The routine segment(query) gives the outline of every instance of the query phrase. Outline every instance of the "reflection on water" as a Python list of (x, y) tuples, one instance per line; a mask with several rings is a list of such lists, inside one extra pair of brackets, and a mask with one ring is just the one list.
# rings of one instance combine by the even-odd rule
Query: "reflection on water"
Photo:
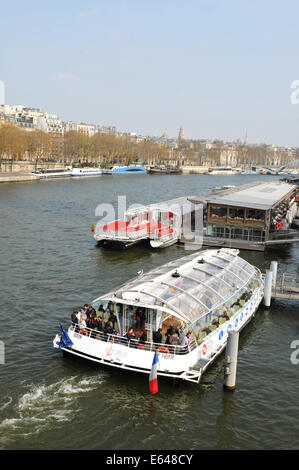
[[(182, 176), (129, 176), (116, 178), (98, 178), (87, 181), (47, 181), (29, 184), (6, 184), (0, 186), (1, 209), (0, 216), (1, 229), (0, 258), (2, 312), (5, 316), (5, 328), (1, 328), (0, 339), (5, 342), (6, 364), (0, 367), (0, 448), (139, 449), (298, 448), (297, 438), (299, 415), (297, 404), (297, 386), (298, 368), (290, 363), (290, 343), (299, 337), (298, 306), (285, 302), (275, 302), (269, 311), (261, 307), (254, 319), (241, 334), (236, 389), (232, 394), (223, 390), (223, 354), (203, 377), (200, 385), (185, 383), (176, 384), (169, 380), (159, 379), (159, 393), (153, 397), (149, 394), (148, 377), (102, 368), (95, 364), (64, 357), (52, 349), (52, 340), (58, 330), (59, 320), (67, 327), (72, 310), (132, 278), (142, 269), (146, 271), (173, 259), (188, 254), (181, 245), (158, 251), (140, 245), (125, 251), (97, 248), (89, 232), (91, 224), (96, 222), (94, 211), (100, 202), (117, 203), (117, 195), (127, 195), (128, 203), (150, 203), (186, 195), (204, 193), (214, 186), (248, 183), (248, 177), (241, 176), (214, 177), (197, 175)], [(242, 253), (245, 259), (265, 270), (273, 259), (277, 260), (281, 271), (297, 272), (299, 258), (298, 246), (290, 245), (284, 250), (269, 250), (265, 254), (247, 251)], [(262, 178), (251, 176), (250, 181)]]

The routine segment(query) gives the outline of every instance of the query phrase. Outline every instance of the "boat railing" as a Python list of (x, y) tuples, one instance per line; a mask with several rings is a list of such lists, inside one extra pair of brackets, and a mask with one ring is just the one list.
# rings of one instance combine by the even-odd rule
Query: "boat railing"
[(299, 293), (299, 276), (295, 274), (289, 273), (283, 273), (281, 277), (278, 277), (276, 284), (273, 289), (274, 294), (283, 292), (285, 293), (289, 292), (290, 293)]
[(109, 343), (114, 344), (122, 345), (130, 348), (147, 351), (155, 351), (167, 354), (180, 355), (185, 355), (193, 351), (198, 345), (195, 339), (192, 340), (189, 345), (184, 346), (178, 345), (173, 345), (162, 343), (157, 343), (145, 341), (146, 342), (140, 341), (136, 338), (130, 340), (126, 337), (122, 336), (118, 333), (119, 334), (107, 334), (103, 332), (93, 329), (87, 328), (80, 328), (80, 326), (72, 324), (70, 328), (75, 334), (79, 334), (94, 339)]
[(128, 230), (128, 228), (119, 229), (113, 230), (115, 229), (109, 229), (97, 228), (96, 233), (97, 236), (101, 236), (103, 238), (121, 240), (135, 240), (141, 238), (147, 237), (148, 236), (147, 232), (147, 228), (145, 228), (140, 230), (132, 231)]

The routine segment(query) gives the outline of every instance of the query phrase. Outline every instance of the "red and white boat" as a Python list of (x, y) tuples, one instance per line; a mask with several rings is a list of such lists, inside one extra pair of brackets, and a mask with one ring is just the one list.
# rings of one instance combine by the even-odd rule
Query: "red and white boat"
[(126, 211), (124, 220), (117, 220), (101, 226), (98, 224), (93, 233), (95, 240), (103, 246), (108, 245), (112, 245), (121, 248), (127, 248), (136, 244), (142, 241), (148, 241), (153, 248), (163, 248), (174, 244), (178, 242), (182, 234), (182, 230), (185, 217), (194, 211), (194, 204), (186, 198), (177, 199), (147, 206), (140, 208)]

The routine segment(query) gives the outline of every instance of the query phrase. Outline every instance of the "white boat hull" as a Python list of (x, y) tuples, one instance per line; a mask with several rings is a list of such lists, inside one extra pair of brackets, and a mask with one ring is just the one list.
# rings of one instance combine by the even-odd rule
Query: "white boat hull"
[[(185, 354), (174, 354), (164, 351), (159, 352), (158, 376), (162, 376), (171, 377), (198, 383), (202, 375), (221, 353), (222, 353), (226, 346), (229, 332), (232, 330), (240, 331), (250, 322), (262, 301), (263, 295), (262, 282), (260, 286), (245, 306), (237, 312), (226, 322), (204, 338), (194, 349)], [(74, 345), (70, 348), (63, 349), (64, 352), (104, 365), (141, 373), (145, 374), (149, 374), (152, 366), (153, 356), (156, 349), (154, 345), (151, 346), (151, 350), (141, 349), (136, 349), (120, 343), (124, 339), (111, 336), (109, 341), (105, 341), (80, 334), (75, 332), (73, 327), (69, 327), (68, 334)], [(58, 349), (59, 336), (56, 336), (53, 342), (54, 347)], [(166, 349), (168, 345), (164, 345)]]
[(165, 248), (173, 245), (177, 243), (178, 241), (178, 237), (167, 240), (150, 240), (150, 244), (152, 248)]

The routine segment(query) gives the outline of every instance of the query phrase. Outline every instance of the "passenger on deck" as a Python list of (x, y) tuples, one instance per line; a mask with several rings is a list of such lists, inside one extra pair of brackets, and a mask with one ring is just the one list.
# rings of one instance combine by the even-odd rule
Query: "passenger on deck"
[(169, 344), (174, 346), (179, 344), (179, 336), (176, 330), (174, 329), (176, 328), (172, 328), (171, 334), (169, 338)]
[(103, 321), (101, 317), (97, 317), (95, 320), (95, 329), (101, 332), (105, 331), (104, 330), (104, 325)]
[(71, 320), (73, 325), (75, 325), (79, 324), (78, 316), (78, 312), (76, 311), (74, 311), (71, 316)]
[(166, 333), (166, 339), (165, 344), (170, 344), (170, 337), (172, 330), (172, 326), (170, 326), (170, 329), (169, 327)]
[(153, 335), (153, 342), (159, 344), (163, 343), (162, 342), (162, 329), (160, 328), (159, 327), (158, 331), (154, 332)]
[(130, 328), (126, 334), (125, 333), (125, 337), (129, 340), (132, 340), (136, 338), (134, 332), (133, 328)]
[(83, 314), (80, 319), (79, 325), (80, 329), (86, 329), (87, 327), (86, 318), (87, 320), (86, 314)]
[(146, 344), (145, 343), (147, 340), (147, 335), (146, 330), (144, 330), (140, 333), (142, 333), (139, 338), (139, 342), (142, 344)]
[(136, 328), (138, 329), (142, 329), (144, 325), (145, 318), (145, 314), (142, 308), (138, 308), (136, 312)]
[(98, 312), (100, 315), (101, 317), (104, 312), (105, 314), (105, 310), (102, 304), (101, 304), (98, 310)]
[(84, 310), (83, 314), (84, 312), (87, 316), (88, 309), (88, 305), (86, 303), (83, 308)]
[(79, 310), (78, 315), (78, 317), (79, 323), (82, 317), (85, 313), (84, 307), (81, 307)]
[(87, 320), (87, 327), (90, 329), (95, 329), (96, 323), (95, 317), (95, 313), (91, 313), (90, 312), (89, 317)]
[(111, 322), (108, 322), (106, 325), (104, 330), (105, 334), (110, 335), (114, 335), (115, 333), (115, 332), (112, 326)]
[(192, 332), (190, 331), (188, 331), (186, 335), (183, 339), (181, 345), (182, 346), (187, 346), (193, 341)]
[(87, 317), (87, 319), (91, 318), (91, 316), (96, 316), (96, 312), (94, 308), (91, 306), (89, 306), (87, 312), (86, 311)]
[(110, 322), (112, 325), (115, 330), (115, 323), (117, 326), (117, 318), (114, 313), (111, 313), (109, 317), (108, 322)]

